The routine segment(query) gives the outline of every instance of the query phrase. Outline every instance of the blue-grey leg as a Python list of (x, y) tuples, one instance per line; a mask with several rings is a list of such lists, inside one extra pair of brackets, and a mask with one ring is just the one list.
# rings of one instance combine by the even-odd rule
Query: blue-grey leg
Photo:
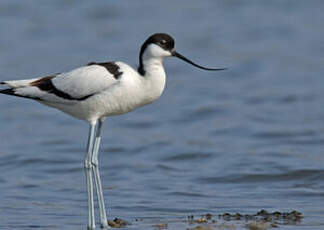
[(102, 188), (100, 176), (98, 162), (99, 164), (98, 157), (98, 153), (101, 139), (101, 135), (102, 127), (104, 120), (104, 118), (99, 119), (96, 135), (95, 142), (93, 150), (92, 159), (93, 170), (95, 182), (97, 193), (99, 209), (101, 228), (105, 229), (109, 228), (107, 221), (105, 206)]
[(92, 168), (93, 166), (91, 160), (92, 162), (93, 145), (95, 132), (96, 122), (92, 122), (94, 123), (90, 123), (90, 127), (88, 140), (86, 157), (85, 158), (84, 165), (86, 176), (86, 181), (88, 196), (88, 230), (94, 230), (95, 228), (94, 206), (93, 197), (93, 189), (92, 172)]

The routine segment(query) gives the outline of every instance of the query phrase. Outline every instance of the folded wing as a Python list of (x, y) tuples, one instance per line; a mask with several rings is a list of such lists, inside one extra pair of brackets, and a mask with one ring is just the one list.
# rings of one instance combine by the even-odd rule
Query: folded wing
[(10, 81), (5, 81), (1, 83), (10, 87), (9, 89), (1, 90), (0, 93), (8, 94), (21, 97), (24, 97), (36, 100), (52, 103), (73, 103), (87, 99), (94, 95), (102, 92), (115, 84), (117, 84), (122, 76), (122, 72), (119, 71), (119, 66), (113, 62), (109, 62), (105, 63), (90, 63), (89, 65), (72, 70), (72, 71), (60, 74), (26, 80)]

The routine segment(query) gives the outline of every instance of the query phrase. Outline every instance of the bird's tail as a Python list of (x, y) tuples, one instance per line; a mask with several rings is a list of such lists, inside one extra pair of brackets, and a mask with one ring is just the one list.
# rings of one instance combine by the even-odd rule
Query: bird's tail
[(9, 87), (9, 88), (1, 90), (0, 89), (0, 94), (4, 94), (11, 95), (19, 97), (29, 98), (32, 99), (36, 99), (36, 97), (33, 97), (23, 91), (27, 91), (23, 89), (27, 89), (28, 92), (29, 87), (27, 86), (31, 86), (31, 83), (40, 79), (41, 78), (33, 78), (35, 79), (21, 80), (16, 80), (4, 81), (0, 82), (0, 84), (4, 85)]
[(35, 79), (22, 80), (18, 80), (4, 81), (0, 82), (0, 84), (6, 85), (7, 86), (11, 88), (18, 88), (28, 86), (30, 86), (30, 83), (40, 79), (41, 78), (33, 78)]
[(15, 90), (11, 88), (8, 89), (0, 90), (1, 95), (2, 94), (15, 95), (16, 97), (15, 92)]

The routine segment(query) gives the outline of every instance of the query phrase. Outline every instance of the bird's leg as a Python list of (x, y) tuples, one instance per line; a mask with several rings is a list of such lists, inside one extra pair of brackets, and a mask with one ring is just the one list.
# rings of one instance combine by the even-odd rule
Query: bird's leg
[(100, 218), (101, 228), (107, 229), (108, 227), (106, 213), (104, 200), (100, 176), (98, 162), (98, 153), (100, 144), (102, 127), (104, 120), (104, 118), (100, 118), (99, 121), (96, 134), (94, 147), (93, 149), (92, 160), (93, 170), (98, 199), (99, 209)]
[(95, 228), (94, 206), (93, 195), (93, 191), (92, 170), (93, 167), (92, 162), (92, 158), (93, 148), (94, 138), (95, 132), (96, 122), (92, 122), (94, 123), (90, 123), (90, 127), (88, 140), (86, 157), (85, 158), (84, 165), (86, 176), (86, 180), (88, 196), (88, 230), (94, 230)]

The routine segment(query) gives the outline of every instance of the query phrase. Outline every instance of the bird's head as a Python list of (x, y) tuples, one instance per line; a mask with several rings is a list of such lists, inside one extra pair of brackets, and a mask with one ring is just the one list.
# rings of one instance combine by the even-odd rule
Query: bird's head
[(144, 43), (141, 48), (140, 55), (140, 67), (139, 69), (143, 68), (143, 60), (151, 59), (152, 58), (162, 60), (167, 57), (173, 56), (178, 58), (198, 68), (206, 70), (215, 71), (224, 70), (227, 68), (207, 68), (199, 65), (193, 62), (179, 53), (175, 51), (175, 42), (173, 38), (169, 35), (165, 33), (157, 33), (152, 35), (144, 42)]

